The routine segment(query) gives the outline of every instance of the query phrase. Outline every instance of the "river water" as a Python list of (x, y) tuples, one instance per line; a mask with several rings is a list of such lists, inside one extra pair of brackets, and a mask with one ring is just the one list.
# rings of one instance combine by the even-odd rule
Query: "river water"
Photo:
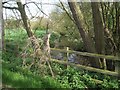
[(88, 57), (78, 55), (74, 53), (69, 54), (68, 58), (66, 54), (67, 53), (64, 53), (56, 51), (51, 51), (51, 58), (59, 60), (66, 60), (66, 58), (69, 62), (77, 64), (85, 65), (89, 65)]

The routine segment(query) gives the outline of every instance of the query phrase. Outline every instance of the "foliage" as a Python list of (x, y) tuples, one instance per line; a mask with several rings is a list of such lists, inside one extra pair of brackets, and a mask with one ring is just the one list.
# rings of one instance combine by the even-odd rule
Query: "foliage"
[[(56, 63), (58, 65), (53, 65), (57, 68), (58, 66), (60, 70), (59, 71), (58, 69), (59, 73), (57, 76), (57, 80), (65, 86), (68, 87), (75, 89), (82, 88), (102, 88), (100, 89), (109, 88), (119, 88), (119, 82), (117, 78), (111, 76), (103, 75), (98, 73), (94, 73), (94, 75), (92, 72), (84, 71), (81, 69), (81, 70), (74, 67), (68, 67), (66, 70), (64, 66), (62, 69), (60, 67), (62, 66)], [(95, 79), (101, 79), (101, 81), (103, 77), (103, 83), (99, 84), (98, 84), (94, 81), (92, 80)]]
[(76, 50), (80, 50), (84, 49), (81, 47), (83, 47), (83, 43), (76, 26), (72, 20), (71, 22), (70, 16), (69, 18), (65, 11), (62, 10), (61, 12), (58, 12), (56, 8), (54, 11), (50, 13), (50, 17), (52, 22), (52, 27), (51, 27), (53, 31), (58, 32), (60, 35), (58, 43), (59, 43), (59, 47), (70, 47), (72, 49)]
[[(47, 72), (44, 77), (38, 74), (37, 72), (41, 71), (40, 70), (35, 68), (30, 69), (32, 70), (26, 69), (21, 68), (22, 64), (22, 59), (19, 55), (19, 53), (18, 53), (16, 57), (16, 53), (15, 51), (17, 47), (15, 47), (16, 43), (18, 43), (19, 47), (20, 48), (22, 48), (24, 44), (23, 43), (26, 39), (27, 37), (23, 31), (23, 34), (19, 34), (21, 33), (17, 31), (12, 31), (17, 33), (12, 33), (11, 31), (10, 37), (8, 33), (6, 37), (6, 40), (10, 42), (6, 42), (6, 52), (3, 52), (2, 58), (3, 60), (3, 73), (2, 71), (3, 77), (3, 84), (9, 85), (13, 87), (26, 88), (69, 88), (73, 89), (86, 88), (103, 88), (101, 89), (108, 88), (118, 88), (120, 86), (119, 84), (120, 82), (116, 79), (118, 78), (108, 76), (106, 75), (101, 74), (92, 72), (81, 70), (83, 69), (78, 69), (74, 67), (68, 66), (67, 70), (66, 67), (67, 66), (56, 63), (51, 63), (52, 68), (55, 75), (55, 78), (53, 78), (50, 76), (50, 72), (48, 68), (46, 71)], [(96, 79), (103, 80), (103, 83), (99, 84), (95, 83), (92, 79), (92, 78)], [(44, 37), (41, 35), (44, 35), (44, 31), (36, 31), (37, 36), (40, 37)], [(52, 37), (52, 40), (56, 38), (57, 38), (54, 34)], [(20, 52), (20, 49), (18, 49), (17, 53), (18, 52)], [(22, 39), (23, 37), (23, 40), (20, 39), (20, 35)], [(39, 35), (41, 36), (38, 36)]]
[(21, 19), (17, 19), (13, 17), (10, 18), (5, 20), (4, 21), (5, 25), (3, 26), (7, 29), (14, 29), (23, 27), (23, 24)]
[[(108, 88), (118, 88), (119, 84), (117, 79), (112, 78), (108, 76), (104, 79), (103, 78), (103, 83), (99, 85), (98, 85), (93, 81), (91, 77), (93, 77), (90, 72), (86, 72), (82, 70), (77, 70), (79, 69), (72, 67), (68, 67), (66, 70), (64, 65), (61, 65), (57, 63), (52, 63), (52, 68), (54, 68), (54, 72), (56, 75), (56, 81), (55, 81), (48, 75), (47, 75), (44, 77), (40, 76), (34, 73), (33, 75), (30, 71), (26, 70), (24, 70), (21, 68), (16, 67), (16, 65), (12, 65), (12, 63), (16, 64), (13, 62), (12, 62), (8, 64), (3, 64), (3, 83), (6, 84), (10, 85), (14, 87), (22, 87), (26, 88), (28, 87), (37, 88), (37, 87), (41, 88), (45, 87), (43, 88), (70, 88), (74, 89), (83, 88), (103, 88), (101, 89)], [(100, 78), (99, 74), (97, 75), (95, 76)], [(29, 83), (30, 82), (32, 83)], [(27, 84), (24, 84), (25, 83)]]
[(85, 23), (87, 27), (87, 28), (92, 36), (94, 34), (93, 31), (93, 24), (91, 18), (92, 20), (92, 14), (91, 3), (85, 2), (79, 2), (79, 4), (80, 10), (81, 10), (84, 17)]
[[(47, 23), (51, 24), (49, 23), (51, 23), (48, 18), (43, 17), (39, 17), (35, 20), (30, 22), (31, 24), (31, 28), (34, 30), (45, 30), (47, 27)], [(49, 27), (48, 26), (48, 28), (49, 28)]]
[[(7, 50), (10, 49), (15, 48), (12, 46), (19, 46), (18, 50), (19, 49), (22, 49), (25, 45), (26, 47), (26, 44), (28, 39), (27, 34), (25, 31), (26, 30), (20, 29), (15, 29), (17, 30), (13, 29), (9, 30), (10, 29), (6, 29), (5, 32), (6, 37), (5, 38), (6, 43), (7, 41), (6, 46)], [(59, 34), (55, 32), (52, 32), (52, 34), (50, 38), (50, 43), (51, 47), (54, 47), (55, 45), (55, 40), (59, 38)], [(34, 33), (37, 37), (39, 40), (41, 37), (41, 40), (44, 36), (46, 32), (47, 31), (43, 30), (37, 29), (39, 30), (34, 31), (36, 30), (33, 30)]]

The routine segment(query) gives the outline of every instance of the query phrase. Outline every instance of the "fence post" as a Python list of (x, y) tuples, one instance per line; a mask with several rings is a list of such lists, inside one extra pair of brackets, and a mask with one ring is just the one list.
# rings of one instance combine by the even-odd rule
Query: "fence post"
[(103, 64), (104, 70), (107, 70), (106, 60), (107, 59), (103, 58)]
[[(68, 50), (69, 52), (69, 47), (65, 48), (67, 49), (67, 64), (68, 62), (69, 53)], [(68, 69), (68, 64), (67, 67)]]

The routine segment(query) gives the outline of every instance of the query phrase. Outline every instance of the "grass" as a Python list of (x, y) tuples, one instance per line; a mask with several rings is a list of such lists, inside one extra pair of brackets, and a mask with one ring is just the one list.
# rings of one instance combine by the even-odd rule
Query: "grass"
[(35, 75), (30, 74), (26, 74), (24, 75), (18, 72), (13, 72), (7, 69), (3, 69), (2, 75), (3, 77), (2, 76), (3, 80), (3, 84), (5, 84), (15, 88), (61, 88), (62, 86), (62, 85), (50, 77), (46, 76), (48, 77), (42, 77)]

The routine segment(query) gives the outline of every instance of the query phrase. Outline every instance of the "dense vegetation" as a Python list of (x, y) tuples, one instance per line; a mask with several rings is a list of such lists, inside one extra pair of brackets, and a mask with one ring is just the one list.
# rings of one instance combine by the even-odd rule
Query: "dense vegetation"
[[(93, 72), (85, 71), (84, 70), (69, 66), (66, 70), (65, 67), (65, 66), (54, 62), (51, 65), (55, 74), (55, 78), (54, 79), (51, 77), (49, 69), (47, 67), (45, 71), (44, 69), (44, 74), (40, 73), (40, 70), (38, 69), (33, 68), (31, 69), (21, 68), (22, 66), (22, 58), (19, 56), (15, 56), (18, 55), (16, 52), (17, 49), (20, 53), (21, 52), (24, 44), (26, 44), (27, 38), (25, 38), (25, 32), (22, 30), (14, 31), (16, 30), (6, 30), (6, 48), (7, 48), (6, 52), (3, 53), (3, 73), (2, 71), (3, 79), (3, 85), (6, 85), (3, 87), (7, 87), (26, 88), (69, 88), (73, 89), (84, 88), (103, 88), (101, 89), (108, 88), (117, 88), (120, 86), (120, 82), (117, 78)], [(102, 80), (104, 81), (100, 84), (93, 81), (92, 78)], [(44, 31), (39, 31), (35, 34), (42, 35), (40, 36), (41, 38), (44, 33)], [(53, 42), (55, 37), (50, 40)], [(16, 46), (19, 45), (19, 49)], [(20, 36), (22, 39), (22, 40), (19, 38)], [(10, 34), (7, 34), (8, 33)]]

